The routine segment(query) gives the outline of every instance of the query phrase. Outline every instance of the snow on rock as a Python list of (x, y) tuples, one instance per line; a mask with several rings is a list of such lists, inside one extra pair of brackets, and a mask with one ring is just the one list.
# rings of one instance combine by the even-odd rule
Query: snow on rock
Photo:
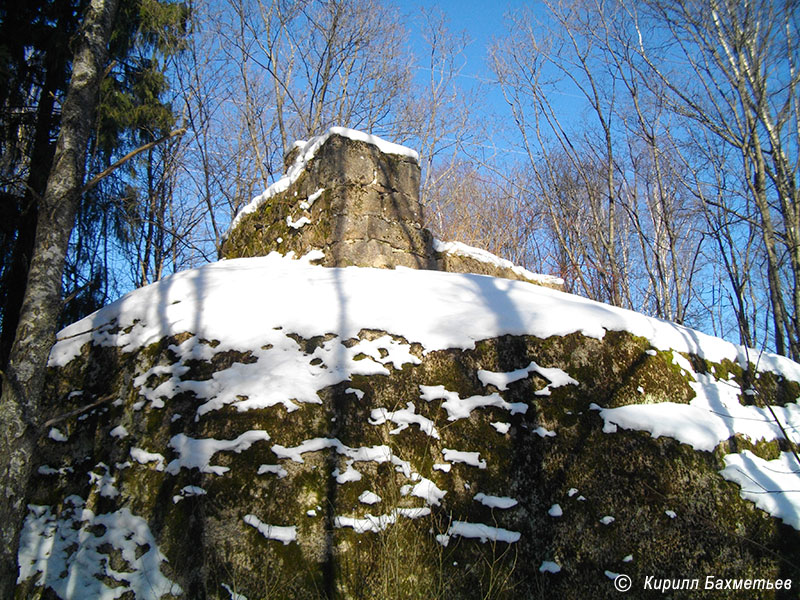
[[(176, 338), (158, 358), (139, 362), (129, 381), (134, 384), (104, 428), (102, 440), (130, 462), (114, 463), (114, 469), (93, 459), (91, 471), (75, 471), (93, 499), (125, 498), (138, 477), (176, 486), (165, 497), (170, 510), (211, 501), (222, 477), (244, 477), (264, 498), (310, 475), (342, 485), (336, 512), (354, 512), (334, 517), (334, 528), (379, 534), (401, 517), (415, 519), (431, 514), (433, 505), (453, 514), (445, 533), (436, 536), (433, 528), (425, 540), (447, 546), (452, 537), (511, 543), (534, 534), (519, 514), (536, 505), (515, 472), (503, 470), (512, 463), (507, 451), (533, 450), (529, 456), (570, 447), (571, 423), (558, 420), (562, 408), (550, 396), (585, 394), (569, 420), (582, 420), (580, 431), (609, 442), (627, 428), (670, 436), (701, 451), (719, 449), (719, 444), (737, 434), (754, 441), (782, 439), (782, 434), (767, 409), (741, 402), (742, 392), (735, 381), (697, 372), (679, 351), (713, 361), (728, 359), (741, 365), (753, 352), (692, 330), (531, 284), (463, 273), (320, 267), (275, 255), (253, 259), (233, 259), (164, 278), (161, 282), (138, 290), (60, 332), (50, 357), (51, 366), (63, 366), (85, 353), (85, 344), (134, 352), (167, 338)], [(635, 340), (641, 355), (647, 347), (670, 351), (695, 395), (688, 405), (670, 401), (585, 410), (593, 381), (578, 382), (579, 369), (544, 367), (526, 357), (527, 368), (501, 372), (498, 361), (479, 362), (495, 370), (471, 368), (464, 378), (441, 375), (434, 363), (453, 359), (486, 360), (485, 341), (509, 335), (541, 338), (581, 333), (597, 341), (611, 331), (626, 331), (647, 340)], [(86, 597), (114, 597), (103, 589), (108, 577), (122, 582), (116, 589), (138, 585), (135, 565), (129, 573), (111, 575), (93, 553), (106, 543), (114, 547), (149, 538), (145, 534), (112, 541), (86, 506), (63, 509), (32, 505), (20, 558), (25, 576), (58, 590), (83, 553), (70, 543), (79, 533), (88, 535), (91, 567), (72, 578), (87, 591)], [(721, 476), (740, 485), (742, 497), (800, 530), (799, 466), (787, 452), (769, 462), (746, 451), (726, 456)], [(325, 519), (305, 518), (328, 513), (320, 508), (328, 500), (311, 488), (291, 518), (297, 527), (263, 523), (255, 514), (260, 508), (238, 509), (238, 519), (267, 537), (299, 551)], [(590, 477), (561, 479), (539, 497), (570, 502), (568, 515), (580, 514), (590, 503), (607, 501)], [(174, 589), (158, 570), (162, 560), (154, 542), (139, 543), (132, 556), (149, 557), (155, 590)], [(404, 505), (416, 502), (424, 507), (393, 507), (372, 475), (380, 464), (398, 484)], [(799, 441), (800, 408), (795, 401), (772, 407), (793, 442)], [(800, 366), (785, 359), (762, 354), (758, 367), (800, 381)], [(212, 462), (218, 452), (251, 452), (254, 460), (245, 473)], [(550, 382), (534, 396), (519, 401), (524, 386), (512, 385), (535, 374)], [(142, 524), (120, 508), (117, 526), (126, 531)], [(472, 510), (483, 516), (489, 507), (498, 521), (493, 525), (471, 522)], [(610, 502), (604, 510), (627, 522), (625, 508)], [(68, 468), (39, 467), (39, 474), (65, 476)], [(364, 515), (365, 504), (386, 506), (384, 515)], [(577, 484), (593, 501), (584, 503), (565, 500), (578, 494)], [(553, 573), (561, 568), (554, 561), (542, 561), (539, 571)], [(539, 554), (529, 563), (534, 571), (544, 556), (560, 556), (560, 550)], [(152, 423), (166, 423), (157, 436), (142, 432)], [(403, 447), (404, 440), (424, 439), (424, 449)], [(564, 514), (560, 504), (553, 504), (547, 514), (555, 518)], [(640, 390), (625, 401), (651, 402)], [(61, 540), (60, 521), (72, 519)], [(665, 355), (648, 349), (655, 362)], [(686, 505), (672, 505), (685, 516)]]
[[(287, 171), (285, 175), (271, 185), (260, 195), (255, 198), (238, 212), (232, 221), (228, 231), (225, 236), (235, 227), (244, 215), (254, 212), (262, 204), (273, 196), (284, 191), (299, 178), (300, 174), (304, 171), (308, 162), (312, 160), (319, 149), (332, 135), (337, 135), (376, 146), (383, 154), (393, 154), (406, 157), (418, 162), (419, 154), (412, 149), (386, 141), (379, 137), (355, 130), (341, 127), (332, 127), (322, 135), (314, 137), (307, 141), (296, 142), (299, 151), (295, 160)], [(309, 206), (313, 201), (309, 197)]]
[(195, 439), (179, 433), (169, 440), (169, 445), (179, 456), (168, 464), (166, 468), (167, 473), (175, 475), (183, 468), (189, 469), (196, 468), (203, 473), (211, 473), (220, 475), (230, 470), (229, 467), (216, 466), (210, 465), (210, 461), (214, 454), (221, 451), (231, 451), (239, 453), (248, 448), (257, 441), (268, 441), (271, 437), (264, 431), (248, 431), (232, 440), (202, 439)]
[(551, 382), (546, 387), (536, 392), (537, 395), (550, 395), (550, 388), (555, 388), (567, 385), (578, 385), (578, 382), (559, 368), (547, 368), (541, 367), (533, 361), (527, 367), (509, 372), (493, 372), (480, 369), (477, 373), (479, 379), (484, 386), (493, 385), (500, 391), (505, 391), (511, 383), (524, 379), (531, 373), (537, 373)]
[(116, 487), (116, 476), (112, 475), (108, 465), (100, 461), (94, 468), (102, 471), (101, 475), (93, 471), (88, 472), (89, 482), (101, 496), (109, 498), (114, 498), (120, 494)]
[(49, 439), (58, 442), (64, 442), (68, 441), (68, 437), (64, 434), (58, 428), (53, 427), (49, 430), (48, 435)]
[(782, 452), (780, 458), (768, 461), (757, 456), (746, 449), (740, 453), (726, 455), (724, 459), (726, 466), (720, 473), (724, 478), (734, 482), (741, 486), (740, 496), (756, 504), (759, 508), (780, 519), (795, 529), (800, 530), (800, 464), (791, 452)]
[(391, 430), (390, 434), (394, 435), (408, 428), (410, 424), (415, 424), (419, 426), (420, 430), (435, 439), (440, 439), (439, 434), (431, 420), (423, 416), (415, 413), (416, 408), (413, 402), (408, 402), (405, 409), (389, 411), (385, 408), (372, 409), (370, 417), (370, 423), (374, 425), (379, 425), (389, 421), (399, 425), (395, 429)]
[(497, 392), (484, 396), (477, 395), (462, 399), (457, 393), (446, 390), (443, 385), (432, 386), (420, 385), (421, 398), (429, 402), (439, 399), (445, 400), (441, 405), (447, 412), (449, 421), (468, 418), (473, 410), (486, 407), (497, 407), (507, 410), (512, 414), (525, 413), (529, 407), (523, 403), (508, 403)]
[(304, 210), (308, 210), (312, 207), (316, 200), (320, 198), (324, 192), (326, 188), (319, 188), (315, 193), (310, 194), (306, 200), (300, 202), (300, 208)]
[(490, 424), (498, 433), (503, 435), (507, 434), (511, 426), (510, 423), (494, 422)]
[(502, 269), (508, 269), (520, 276), (530, 281), (551, 285), (562, 286), (564, 283), (563, 279), (553, 276), (538, 274), (532, 272), (505, 259), (499, 257), (487, 251), (455, 241), (449, 242), (434, 239), (433, 246), (436, 252), (462, 256), (493, 265)]
[(550, 437), (555, 437), (556, 433), (541, 426), (537, 426), (536, 428), (531, 431), (536, 434), (543, 438)]
[(448, 530), (446, 535), (441, 535), (437, 536), (437, 540), (444, 545), (448, 545), (450, 536), (459, 536), (467, 538), (475, 538), (485, 543), (486, 541), (498, 542), (514, 543), (520, 540), (520, 533), (480, 523), (475, 523), (459, 521), (453, 521)]
[[(750, 350), (669, 322), (528, 283), (476, 275), (405, 269), (324, 268), (273, 253), (265, 257), (226, 260), (175, 274), (131, 293), (60, 331), (48, 364), (62, 367), (77, 356), (86, 342), (133, 351), (168, 336), (191, 330), (199, 339), (224, 341), (215, 352), (233, 348), (260, 348), (265, 333), (279, 327), (308, 339), (332, 333), (342, 339), (356, 338), (362, 329), (386, 331), (422, 345), (424, 353), (449, 348), (472, 349), (476, 341), (506, 335), (529, 335), (544, 338), (578, 332), (601, 340), (607, 330), (624, 331), (646, 338), (655, 348), (695, 354), (717, 363), (725, 359), (745, 363), (748, 357), (759, 360), (759, 369), (778, 373), (800, 382), (800, 366), (786, 358)], [(282, 294), (270, 293), (275, 285), (280, 285)], [(340, 350), (334, 345), (327, 351)]]
[(558, 563), (551, 561), (543, 561), (538, 570), (543, 573), (558, 573), (561, 571), (561, 567)]
[(419, 508), (399, 508), (394, 510), (389, 514), (375, 516), (368, 514), (362, 518), (339, 516), (334, 517), (334, 527), (339, 528), (350, 527), (357, 533), (371, 532), (376, 533), (385, 530), (388, 526), (397, 522), (397, 517), (401, 516), (412, 519), (420, 518), (430, 514), (430, 509), (426, 507)]
[(342, 484), (350, 482), (358, 481), (362, 479), (362, 474), (352, 467), (353, 459), (346, 461), (345, 470), (341, 471), (337, 468), (333, 470), (332, 475), (335, 479), (337, 483)]
[(248, 514), (243, 519), (245, 523), (255, 528), (267, 539), (279, 541), (285, 545), (297, 541), (297, 530), (295, 526), (281, 526), (265, 524), (256, 515)]
[[(201, 399), (195, 418), (230, 405), (241, 411), (280, 405), (292, 412), (305, 403), (319, 403), (318, 390), (349, 379), (353, 374), (388, 374), (390, 369), (420, 362), (410, 344), (420, 344), (423, 354), (446, 348), (472, 349), (476, 341), (506, 335), (561, 336), (577, 332), (600, 340), (608, 330), (625, 331), (646, 338), (653, 349), (672, 350), (673, 360), (690, 377), (695, 396), (689, 404), (666, 402), (606, 408), (595, 405), (609, 433), (618, 428), (648, 430), (654, 437), (668, 436), (707, 452), (737, 433), (755, 441), (780, 439), (783, 435), (768, 409), (740, 403), (738, 386), (707, 373), (696, 373), (680, 353), (691, 353), (716, 363), (728, 359), (740, 365), (756, 359), (760, 369), (800, 381), (800, 366), (782, 357), (750, 350), (684, 327), (554, 290), (521, 282), (474, 275), (408, 270), (391, 271), (362, 268), (324, 268), (273, 254), (267, 257), (229, 260), (173, 275), (132, 293), (61, 331), (50, 357), (50, 366), (63, 366), (79, 355), (83, 344), (117, 347), (127, 353), (169, 336), (191, 331), (195, 336), (172, 348), (179, 358), (176, 364), (155, 366), (134, 378), (141, 397), (156, 409), (180, 393), (192, 393)], [(468, 418), (475, 409), (501, 408), (513, 415), (527, 412), (527, 404), (508, 402), (498, 393), (463, 398), (443, 385), (419, 385), (422, 400), (441, 400), (450, 421)], [(482, 383), (504, 391), (510, 384), (535, 372), (551, 382), (541, 393), (578, 382), (561, 369), (542, 367), (532, 361), (527, 368), (505, 373), (482, 370), (478, 375)], [(199, 356), (207, 358), (232, 349), (250, 349), (252, 362), (237, 362), (203, 381), (186, 380), (187, 362)], [(374, 423), (393, 421), (396, 433), (413, 424), (435, 438), (439, 431), (407, 401), (405, 410), (378, 410), (371, 415)], [(794, 443), (800, 442), (800, 407), (796, 402), (772, 408)], [(329, 336), (311, 355), (304, 354), (289, 333), (304, 337)], [(166, 463), (162, 455), (133, 447), (130, 456), (139, 463), (154, 463), (160, 471)], [(362, 329), (393, 333), (372, 341), (358, 338)], [(67, 438), (54, 428), (49, 438), (59, 440)], [(506, 433), (508, 424), (496, 423), (497, 432)], [(221, 340), (214, 348), (200, 340)], [(282, 294), (270, 292), (279, 283)], [(537, 433), (548, 436), (552, 433), (542, 428)], [(183, 458), (169, 468), (177, 469)]]
[(474, 500), (479, 502), (484, 505), (491, 508), (508, 509), (512, 508), (518, 504), (517, 500), (509, 497), (488, 495), (481, 492), (474, 496)]
[(288, 475), (288, 471), (280, 465), (275, 465), (263, 464), (258, 467), (257, 474), (261, 475), (262, 474), (269, 473), (274, 474), (278, 476), (278, 478), (283, 478)]
[(290, 216), (287, 216), (286, 223), (287, 221), (287, 226), (293, 229), (298, 229), (311, 222), (309, 218), (305, 216), (300, 217), (296, 220), (292, 220)]
[(109, 433), (110, 436), (115, 437), (121, 439), (127, 437), (129, 434), (125, 427), (121, 425), (119, 425), (112, 429)]
[(375, 504), (381, 501), (381, 497), (369, 490), (366, 490), (359, 495), (359, 502), (370, 505)]
[(486, 469), (487, 465), (486, 460), (481, 460), (479, 452), (458, 451), (458, 450), (443, 448), (442, 452), (444, 459), (449, 462), (462, 463), (482, 469)]
[(222, 582), (221, 586), (227, 591), (230, 596), (230, 600), (248, 600), (248, 598), (242, 594), (236, 593), (233, 588), (226, 584)]
[(207, 494), (207, 492), (205, 489), (198, 486), (193, 486), (184, 486), (177, 495), (173, 496), (173, 502), (176, 503), (182, 500), (187, 497), (196, 496), (203, 496)]
[(422, 498), (428, 505), (439, 505), (442, 499), (447, 492), (438, 488), (434, 482), (424, 477), (420, 477), (421, 480), (415, 485), (406, 485), (402, 486), (400, 491), (402, 495), (409, 495)]
[(719, 380), (709, 373), (696, 373), (689, 362), (682, 357), (676, 361), (693, 380), (688, 383), (695, 393), (695, 397), (687, 404), (664, 402), (653, 404), (637, 404), (613, 408), (601, 408), (595, 404), (591, 407), (598, 411), (610, 433), (617, 426), (628, 429), (649, 431), (653, 437), (668, 436), (690, 445), (697, 450), (711, 451), (722, 442), (737, 434), (743, 435), (754, 442), (762, 440), (769, 441), (783, 438), (783, 432), (773, 416), (777, 417), (793, 443), (800, 443), (800, 406), (797, 402), (766, 408), (742, 404), (739, 400), (740, 388), (733, 382)]
[(392, 450), (386, 445), (367, 447), (352, 448), (345, 445), (336, 438), (314, 438), (303, 442), (297, 446), (288, 448), (280, 445), (272, 445), (272, 451), (280, 458), (287, 458), (298, 463), (303, 463), (302, 453), (315, 452), (330, 448), (343, 455), (355, 461), (368, 461), (381, 463), (391, 460), (393, 456)]
[[(87, 598), (110, 600), (128, 592), (137, 598), (157, 600), (166, 594), (180, 595), (183, 591), (161, 573), (160, 565), (167, 560), (161, 553), (146, 521), (123, 508), (111, 513), (98, 514), (87, 508), (83, 498), (73, 495), (67, 498), (59, 515), (55, 517), (50, 506), (30, 505), (28, 515), (24, 522), (20, 538), (18, 583), (37, 575), (36, 585), (52, 589), (59, 598)], [(112, 564), (110, 550), (118, 553), (119, 559)]]
[(131, 457), (139, 463), (143, 465), (151, 463), (156, 463), (156, 471), (163, 471), (164, 467), (165, 459), (163, 455), (159, 453), (150, 452), (137, 447), (132, 447), (129, 452)]

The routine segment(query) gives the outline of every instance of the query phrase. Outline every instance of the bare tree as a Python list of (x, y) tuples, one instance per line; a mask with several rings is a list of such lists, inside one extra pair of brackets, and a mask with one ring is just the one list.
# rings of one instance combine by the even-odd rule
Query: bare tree
[[(691, 123), (690, 130), (700, 142), (707, 133), (721, 140), (739, 159), (740, 182), (746, 195), (745, 205), (735, 196), (721, 199), (721, 208), (737, 219), (747, 212), (749, 202), (756, 209), (753, 217), (757, 222), (766, 259), (767, 285), (775, 348), (779, 353), (800, 359), (800, 190), (798, 186), (800, 127), (799, 99), (800, 23), (797, 2), (760, 0), (741, 2), (726, 0), (667, 2), (653, 0), (638, 6), (628, 5), (627, 10), (637, 42), (638, 56), (648, 71), (668, 93), (666, 97), (672, 109)], [(670, 35), (651, 35), (656, 26)], [(678, 60), (682, 68), (674, 68)]]
[(401, 140), (411, 143), (420, 152), (422, 170), (421, 201), (430, 220), (442, 226), (443, 208), (439, 203), (444, 199), (439, 186), (447, 187), (446, 179), (454, 175), (459, 168), (458, 162), (465, 140), (478, 136), (470, 105), (480, 100), (478, 86), (466, 86), (460, 81), (466, 62), (463, 52), (470, 41), (466, 34), (451, 31), (442, 12), (435, 9), (423, 9), (415, 25), (425, 42), (424, 53), (418, 58), (419, 84), (409, 89), (398, 125)]
[(434, 172), (432, 177), (437, 183), (429, 190), (428, 207), (435, 207), (435, 218), (429, 220), (429, 226), (437, 238), (444, 240), (455, 240), (484, 249), (524, 266), (538, 269), (542, 266), (537, 250), (535, 236), (530, 235), (529, 225), (536, 220), (529, 219), (523, 195), (517, 186), (510, 184), (506, 179), (478, 166), (471, 162), (459, 161), (454, 164), (446, 163), (442, 168), (443, 173)]
[[(567, 277), (579, 281), (583, 294), (621, 306), (630, 306), (632, 301), (627, 278), (628, 245), (620, 225), (621, 201), (615, 143), (615, 88), (607, 83), (607, 71), (598, 60), (592, 40), (585, 30), (589, 25), (581, 14), (567, 5), (548, 5), (553, 22), (551, 29), (542, 29), (528, 10), (517, 13), (509, 24), (515, 34), (495, 45), (491, 53), (492, 65), (521, 136), (521, 141), (534, 177), (538, 200), (546, 205), (552, 230), (565, 263), (561, 266)], [(559, 113), (552, 91), (557, 87), (572, 89), (589, 107), (586, 117), (593, 125), (582, 130), (570, 128)]]
[[(403, 60), (401, 37), (404, 29), (395, 10), (375, 0), (310, 0), (305, 2), (287, 3), (274, 0), (256, 0), (250, 3), (232, 2), (230, 7), (234, 16), (227, 30), (226, 44), (235, 52), (245, 93), (246, 108), (259, 105), (266, 96), (273, 101), (272, 118), (260, 135), (268, 131), (268, 138), (281, 140), (281, 150), (285, 152), (293, 141), (315, 134), (333, 125), (342, 125), (374, 131), (383, 128), (390, 132), (402, 94), (408, 89), (410, 74), (407, 60)], [(251, 126), (255, 128), (258, 115), (254, 115)], [(252, 92), (269, 95), (252, 96)]]
[(440, 12), (423, 11), (416, 23), (428, 45), (423, 57), (412, 57), (405, 43), (408, 22), (394, 7), (380, 0), (312, 0), (290, 3), (273, 0), (230, 1), (225, 3), (197, 2), (194, 9), (195, 27), (177, 74), (185, 98), (187, 128), (182, 172), (178, 189), (185, 191), (187, 207), (193, 194), (197, 198), (196, 211), (205, 211), (208, 217), (195, 227), (193, 247), (219, 249), (225, 225), (237, 210), (284, 172), (283, 155), (295, 140), (305, 139), (335, 125), (362, 129), (420, 149), (423, 172), (423, 199), (425, 203), (437, 180), (448, 175), (463, 138), (471, 134), (467, 125), (475, 86), (464, 86), (460, 80), (466, 36), (450, 32)]
[[(733, 249), (730, 244), (713, 236), (721, 231), (707, 210), (708, 185), (699, 185), (698, 175), (708, 175), (709, 155), (692, 152), (686, 118), (669, 99), (669, 87), (642, 58), (640, 39), (669, 39), (670, 32), (654, 18), (640, 38), (632, 9), (624, 3), (608, 3), (597, 0), (547, 1), (543, 20), (526, 11), (513, 15), (509, 27), (515, 34), (494, 47), (491, 57), (532, 171), (531, 202), (545, 208), (562, 275), (580, 293), (678, 322), (708, 323), (720, 304), (709, 301), (706, 287), (697, 287), (698, 273), (726, 287), (733, 284), (731, 278), (713, 279), (723, 272), (718, 268), (720, 247)], [(749, 252), (743, 263), (752, 264), (753, 254)]]

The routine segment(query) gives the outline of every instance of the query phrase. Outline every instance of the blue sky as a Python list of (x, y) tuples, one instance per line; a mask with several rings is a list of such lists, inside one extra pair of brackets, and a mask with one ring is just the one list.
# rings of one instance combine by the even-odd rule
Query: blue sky
[(481, 77), (490, 77), (491, 73), (486, 67), (485, 59), (486, 49), (492, 38), (504, 36), (504, 17), (507, 12), (524, 6), (539, 7), (542, 3), (520, 0), (508, 0), (504, 2), (495, 2), (483, 0), (442, 0), (435, 2), (420, 0), (411, 0), (403, 3), (402, 10), (413, 15), (423, 8), (439, 8), (446, 15), (451, 31), (466, 31), (471, 41), (466, 50), (467, 65), (464, 73)]
[[(464, 52), (466, 63), (462, 69), (459, 84), (466, 89), (482, 83), (481, 101), (478, 106), (473, 105), (474, 117), (478, 119), (489, 118), (488, 129), (490, 144), (502, 152), (513, 155), (521, 151), (518, 145), (520, 141), (508, 107), (499, 86), (490, 84), (494, 76), (487, 62), (487, 50), (493, 41), (507, 36), (506, 19), (507, 14), (527, 7), (544, 18), (546, 7), (541, 0), (509, 0), (494, 2), (483, 0), (442, 0), (436, 1), (408, 0), (398, 7), (413, 22), (422, 9), (440, 9), (444, 15), (451, 33), (465, 32), (470, 41)], [(557, 107), (563, 123), (579, 125), (583, 120), (582, 102), (576, 91), (570, 90), (567, 81), (552, 93), (558, 94)], [(412, 37), (409, 42), (414, 50), (424, 56), (424, 41), (412, 31)], [(428, 76), (421, 69), (418, 76)]]
[[(489, 127), (495, 133), (491, 136), (494, 144), (508, 151), (510, 143), (501, 139), (503, 132), (502, 120), (511, 118), (499, 87), (487, 83), (495, 78), (487, 63), (487, 50), (493, 40), (507, 35), (505, 27), (505, 17), (508, 12), (524, 7), (543, 7), (542, 3), (537, 1), (513, 0), (494, 2), (483, 0), (442, 0), (433, 2), (424, 0), (408, 0), (398, 5), (402, 13), (410, 17), (412, 23), (417, 19), (423, 9), (434, 10), (439, 9), (444, 14), (449, 31), (454, 34), (465, 32), (469, 42), (462, 55), (466, 62), (461, 71), (460, 85), (467, 89), (483, 84), (480, 106), (473, 106), (475, 119), (482, 119), (489, 116), (500, 116), (501, 122)], [(411, 46), (424, 57), (424, 41), (412, 31)], [(421, 71), (417, 74), (422, 77), (427, 77), (427, 73)]]

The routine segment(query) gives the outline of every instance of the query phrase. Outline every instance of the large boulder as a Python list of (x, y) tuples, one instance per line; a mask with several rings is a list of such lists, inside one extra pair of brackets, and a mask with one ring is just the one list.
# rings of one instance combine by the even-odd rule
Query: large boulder
[[(800, 466), (794, 453), (800, 438), (800, 366), (782, 357), (760, 354), (689, 329), (522, 281), (430, 270), (322, 267), (332, 244), (297, 260), (277, 254), (231, 259), (165, 278), (62, 330), (51, 355), (46, 391), (53, 417), (43, 431), (19, 556), (18, 598), (513, 598), (615, 598), (630, 580), (632, 597), (661, 597), (665, 587), (684, 587), (666, 596), (729, 598), (735, 585), (749, 598), (796, 598), (800, 560)], [(431, 246), (434, 263), (442, 252), (470, 254), (461, 247)]]

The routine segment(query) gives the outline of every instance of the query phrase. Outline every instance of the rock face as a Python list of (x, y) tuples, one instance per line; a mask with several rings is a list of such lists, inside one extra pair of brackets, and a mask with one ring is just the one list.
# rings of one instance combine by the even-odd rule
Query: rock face
[(533, 274), (487, 252), (463, 245), (441, 244), (422, 225), (422, 208), (419, 197), (420, 169), (416, 152), (352, 130), (333, 128), (325, 134), (308, 142), (298, 142), (286, 157), (287, 174), (243, 210), (231, 226), (221, 252), (221, 258), (263, 256), (273, 252), (302, 256), (315, 250), (324, 252), (319, 264), (332, 267), (358, 266), (384, 268), (402, 267), (486, 274), (560, 288), (559, 278)]
[(301, 255), (313, 249), (321, 249), (326, 254), (321, 264), (328, 266), (350, 266), (431, 268), (432, 236), (421, 227), (422, 209), (419, 200), (420, 171), (415, 155), (384, 152), (375, 144), (341, 135), (332, 130), (324, 140), (303, 151), (297, 147), (287, 158), (290, 182), (285, 189), (258, 199), (256, 208), (233, 226), (223, 246), (222, 256), (227, 258), (265, 255), (272, 251), (284, 253), (291, 251)]
[[(323, 250), (298, 261), (277, 255), (234, 258), (169, 277), (133, 293), (62, 331), (52, 353), (47, 389), (54, 417), (44, 432), (19, 557), (18, 598), (594, 598), (618, 598), (619, 574), (631, 577), (631, 597), (661, 597), (665, 586), (684, 586), (665, 597), (730, 598), (724, 584), (751, 586), (742, 598), (796, 598), (800, 563), (800, 504), (795, 446), (800, 439), (800, 365), (770, 354), (748, 363), (752, 352), (691, 330), (526, 282), (422, 269), (331, 268), (310, 262), (362, 260), (366, 253), (347, 254), (362, 242), (377, 250), (382, 266), (434, 266), (448, 256), (519, 271), (460, 244), (434, 242), (423, 252), (410, 235), (405, 259), (396, 239), (315, 238), (330, 214), (347, 223), (362, 218), (349, 212), (358, 197), (380, 219), (409, 188), (386, 181), (376, 188), (373, 166), (320, 188), (308, 173), (323, 171), (324, 142), (313, 155), (298, 148), (296, 179), (255, 205), (230, 231), (226, 253)], [(387, 160), (413, 184), (412, 157), (392, 153), (363, 163)], [(381, 144), (343, 142), (355, 165)], [(275, 236), (268, 229), (303, 217), (311, 222)], [(259, 230), (257, 215), (270, 220)]]

